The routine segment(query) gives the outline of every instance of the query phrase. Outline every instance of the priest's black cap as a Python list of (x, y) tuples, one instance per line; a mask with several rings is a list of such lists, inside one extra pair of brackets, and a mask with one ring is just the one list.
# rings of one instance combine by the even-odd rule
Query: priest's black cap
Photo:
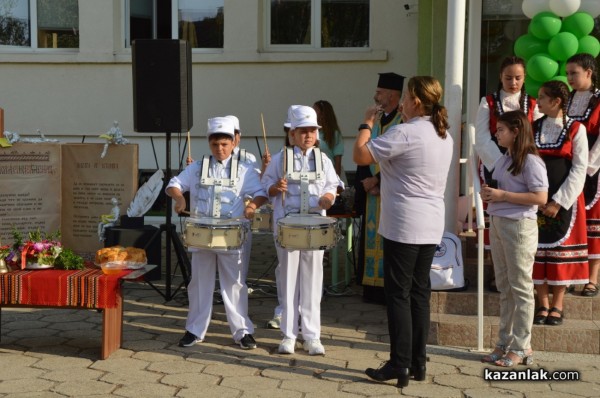
[(404, 80), (404, 76), (391, 72), (385, 73), (379, 73), (379, 78), (378, 82), (377, 87), (387, 89), (402, 91), (403, 87)]

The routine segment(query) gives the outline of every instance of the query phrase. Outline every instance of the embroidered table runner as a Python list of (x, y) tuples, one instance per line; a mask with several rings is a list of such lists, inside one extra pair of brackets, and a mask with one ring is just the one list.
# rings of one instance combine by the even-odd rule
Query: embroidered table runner
[(119, 288), (120, 279), (132, 271), (126, 270), (113, 275), (105, 275), (101, 270), (91, 265), (82, 270), (21, 270), (0, 274), (0, 304), (15, 305), (48, 306), (69, 306), (89, 308), (116, 308), (116, 294)]

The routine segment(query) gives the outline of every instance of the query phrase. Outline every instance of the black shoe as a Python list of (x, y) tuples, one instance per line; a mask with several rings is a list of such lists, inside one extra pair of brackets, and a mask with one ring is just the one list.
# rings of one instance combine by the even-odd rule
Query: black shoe
[(564, 315), (563, 316), (563, 311), (555, 307), (554, 307), (549, 310), (549, 314), (553, 312), (557, 313), (561, 316), (560, 317), (548, 315), (548, 316), (545, 323), (546, 325), (557, 326), (562, 324)]
[(533, 324), (536, 325), (542, 325), (546, 324), (546, 321), (548, 317), (548, 315), (538, 315), (538, 313), (543, 312), (548, 312), (548, 308), (542, 306), (536, 309), (536, 314), (534, 317)]
[(239, 344), (241, 348), (246, 350), (253, 349), (257, 348), (257, 344), (252, 335), (250, 334), (245, 334), (241, 340), (240, 339)]
[(180, 339), (179, 344), (180, 347), (187, 347), (192, 346), (203, 341), (203, 340), (199, 338), (193, 334), (187, 331), (186, 331), (184, 336)]
[(367, 368), (365, 372), (367, 376), (374, 380), (379, 381), (386, 381), (397, 378), (398, 380), (397, 387), (405, 387), (408, 385), (409, 375), (409, 368), (397, 368), (392, 366), (388, 360), (383, 366), (378, 369), (371, 368)]
[(418, 381), (422, 381), (426, 379), (426, 366), (422, 365), (415, 365), (410, 368), (410, 376), (413, 376), (414, 380)]

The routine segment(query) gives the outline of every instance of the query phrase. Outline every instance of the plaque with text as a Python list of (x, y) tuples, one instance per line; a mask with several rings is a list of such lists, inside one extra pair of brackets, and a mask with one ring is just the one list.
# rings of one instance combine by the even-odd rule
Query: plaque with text
[(61, 210), (61, 145), (57, 143), (16, 143), (9, 147), (0, 149), (0, 245), (13, 244), (12, 231), (14, 227), (23, 234), (39, 229), (43, 232), (54, 233), (60, 228)]
[(98, 226), (102, 215), (111, 214), (112, 205), (111, 201), (113, 197), (118, 199), (121, 215), (126, 215), (126, 211), (137, 190), (138, 176), (138, 146), (134, 144), (109, 146), (105, 158), (100, 158), (105, 144), (62, 144), (62, 241), (64, 246), (83, 253), (92, 253), (104, 246), (98, 237)]

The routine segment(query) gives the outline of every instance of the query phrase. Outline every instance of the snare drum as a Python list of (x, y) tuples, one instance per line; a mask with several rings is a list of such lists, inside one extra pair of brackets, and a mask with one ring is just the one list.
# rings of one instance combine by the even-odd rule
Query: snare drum
[(336, 245), (341, 236), (338, 220), (334, 218), (317, 215), (289, 215), (277, 221), (278, 228), (277, 243), (279, 246), (288, 250), (324, 250), (332, 248)]
[(272, 222), (272, 215), (273, 211), (271, 205), (264, 205), (255, 212), (252, 220), (251, 227), (252, 232), (259, 233), (272, 233), (273, 229)]
[(218, 250), (231, 250), (240, 249), (245, 241), (248, 230), (248, 220), (236, 220), (202, 217), (195, 219), (187, 219), (185, 226), (185, 230), (183, 236), (185, 245), (191, 248)]

